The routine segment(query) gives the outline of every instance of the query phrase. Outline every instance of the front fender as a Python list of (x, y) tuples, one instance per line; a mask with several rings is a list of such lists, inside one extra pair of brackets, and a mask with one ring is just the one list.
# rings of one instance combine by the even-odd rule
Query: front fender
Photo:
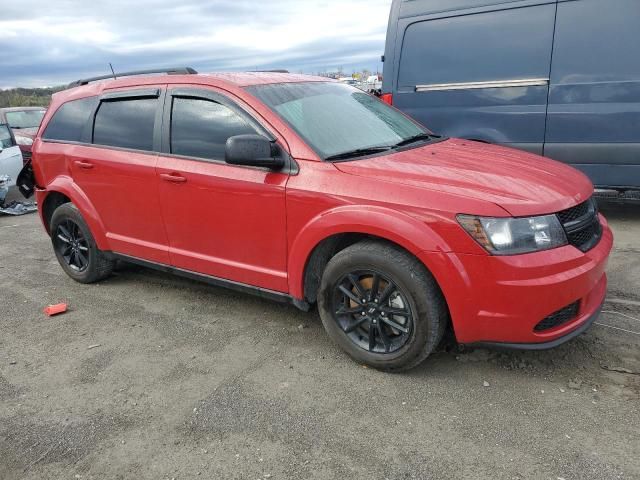
[(337, 234), (356, 233), (371, 235), (396, 243), (415, 255), (422, 251), (445, 252), (450, 251), (449, 245), (438, 235), (423, 222), (404, 213), (384, 207), (374, 206), (357, 206), (352, 205), (338, 207), (315, 216), (298, 232), (290, 246), (288, 259), (289, 281), (290, 294), (296, 298), (304, 298), (304, 274), (308, 259), (315, 248), (325, 239)]
[[(110, 250), (110, 246), (106, 236), (104, 226), (95, 208), (89, 199), (71, 177), (67, 176), (57, 176), (52, 182), (47, 185), (46, 189), (37, 191), (38, 204), (43, 205), (48, 195), (54, 192), (58, 192), (68, 197), (71, 201), (78, 209), (89, 227), (97, 245), (100, 250)], [(40, 214), (46, 229), (49, 230), (43, 217), (42, 208), (40, 208)]]

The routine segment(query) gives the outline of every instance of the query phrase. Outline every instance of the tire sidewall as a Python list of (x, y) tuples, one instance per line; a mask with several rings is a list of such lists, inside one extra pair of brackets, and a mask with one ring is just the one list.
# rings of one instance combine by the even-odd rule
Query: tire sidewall
[[(323, 275), (318, 298), (318, 307), (323, 324), (329, 336), (355, 360), (384, 370), (400, 369), (411, 362), (423, 353), (425, 348), (429, 348), (429, 341), (434, 335), (431, 318), (426, 297), (427, 292), (420, 290), (419, 272), (409, 271), (397, 265), (387, 257), (372, 259), (372, 255), (364, 252), (358, 252), (347, 257), (339, 253), (328, 264)], [(365, 350), (353, 343), (338, 324), (333, 313), (333, 301), (334, 289), (338, 282), (344, 275), (359, 270), (374, 270), (386, 276), (397, 285), (408, 302), (414, 317), (413, 327), (409, 340), (398, 351), (390, 353), (373, 353)]]

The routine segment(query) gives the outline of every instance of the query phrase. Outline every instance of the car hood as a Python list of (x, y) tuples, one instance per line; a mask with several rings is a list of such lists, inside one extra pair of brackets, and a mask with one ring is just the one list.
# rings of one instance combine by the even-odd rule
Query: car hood
[(593, 194), (593, 186), (586, 176), (572, 167), (540, 156), (513, 149), (458, 139), (448, 140), (390, 154), (345, 162), (335, 163), (336, 168), (347, 174), (377, 178), (394, 183), (419, 187), (494, 203), (498, 205), (514, 216), (536, 215), (557, 212), (587, 200)]

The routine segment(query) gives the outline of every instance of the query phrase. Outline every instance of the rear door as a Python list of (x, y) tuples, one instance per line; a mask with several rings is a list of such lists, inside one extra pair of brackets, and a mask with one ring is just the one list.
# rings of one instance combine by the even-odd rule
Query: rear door
[(288, 288), (286, 269), (286, 217), (285, 190), (288, 174), (261, 168), (230, 165), (224, 162), (225, 143), (229, 137), (240, 134), (257, 133), (274, 138), (255, 118), (254, 114), (221, 91), (178, 87), (168, 89), (163, 126), (163, 152), (158, 162), (158, 176), (163, 215), (169, 239), (172, 265), (183, 269), (272, 290), (286, 292)]
[(162, 221), (158, 196), (156, 172), (157, 154), (160, 144), (159, 136), (154, 136), (155, 130), (160, 128), (164, 90), (156, 86), (104, 93), (99, 99), (88, 137), (81, 145), (69, 146), (66, 150), (67, 161), (70, 166), (73, 179), (97, 211), (112, 249), (118, 253), (164, 264), (169, 263), (167, 238)]
[(558, 8), (550, 88), (546, 141), (544, 152), (546, 156), (569, 163), (585, 172), (598, 187), (640, 187), (640, 52), (640, 2), (636, 0), (617, 0), (611, 3), (598, 0), (560, 1)]
[(548, 85), (556, 5), (555, 1), (514, 1), (492, 6), (461, 9), (452, 13), (450, 8), (471, 3), (480, 4), (489, 2), (457, 2), (457, 6), (443, 2), (439, 13), (423, 13), (436, 10), (431, 1), (403, 2), (399, 13), (397, 42), (401, 49), (394, 57), (397, 75), (393, 101), (395, 105), (436, 132), (447, 135), (493, 142), (520, 148), (541, 154), (544, 138)]

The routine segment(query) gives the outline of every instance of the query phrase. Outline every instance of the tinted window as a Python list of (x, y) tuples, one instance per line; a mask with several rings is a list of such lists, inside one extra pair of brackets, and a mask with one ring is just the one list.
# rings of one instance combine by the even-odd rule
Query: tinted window
[(65, 141), (73, 141), (77, 142), (82, 141), (82, 133), (97, 101), (96, 97), (88, 97), (82, 99), (71, 101), (64, 104), (58, 109), (49, 122), (43, 135), (44, 139), (60, 140)]
[(288, 83), (247, 87), (249, 91), (272, 109), (284, 120), (323, 158), (357, 149), (390, 146), (426, 131), (398, 111), (359, 89), (339, 83), (304, 82), (302, 83)]
[(404, 38), (400, 62), (398, 83), (400, 87), (413, 87), (419, 85), (540, 78), (548, 78), (554, 25), (555, 4), (545, 5), (423, 21), (414, 23), (407, 27)]
[(229, 137), (242, 134), (255, 134), (256, 130), (242, 118), (227, 107), (217, 102), (202, 99), (184, 98), (174, 98), (171, 119), (171, 152), (175, 154), (210, 159), (224, 159), (225, 145)]
[(95, 144), (149, 151), (153, 149), (153, 135), (158, 98), (139, 98), (114, 101), (103, 101), (100, 106), (96, 115), (93, 137), (93, 143)]

